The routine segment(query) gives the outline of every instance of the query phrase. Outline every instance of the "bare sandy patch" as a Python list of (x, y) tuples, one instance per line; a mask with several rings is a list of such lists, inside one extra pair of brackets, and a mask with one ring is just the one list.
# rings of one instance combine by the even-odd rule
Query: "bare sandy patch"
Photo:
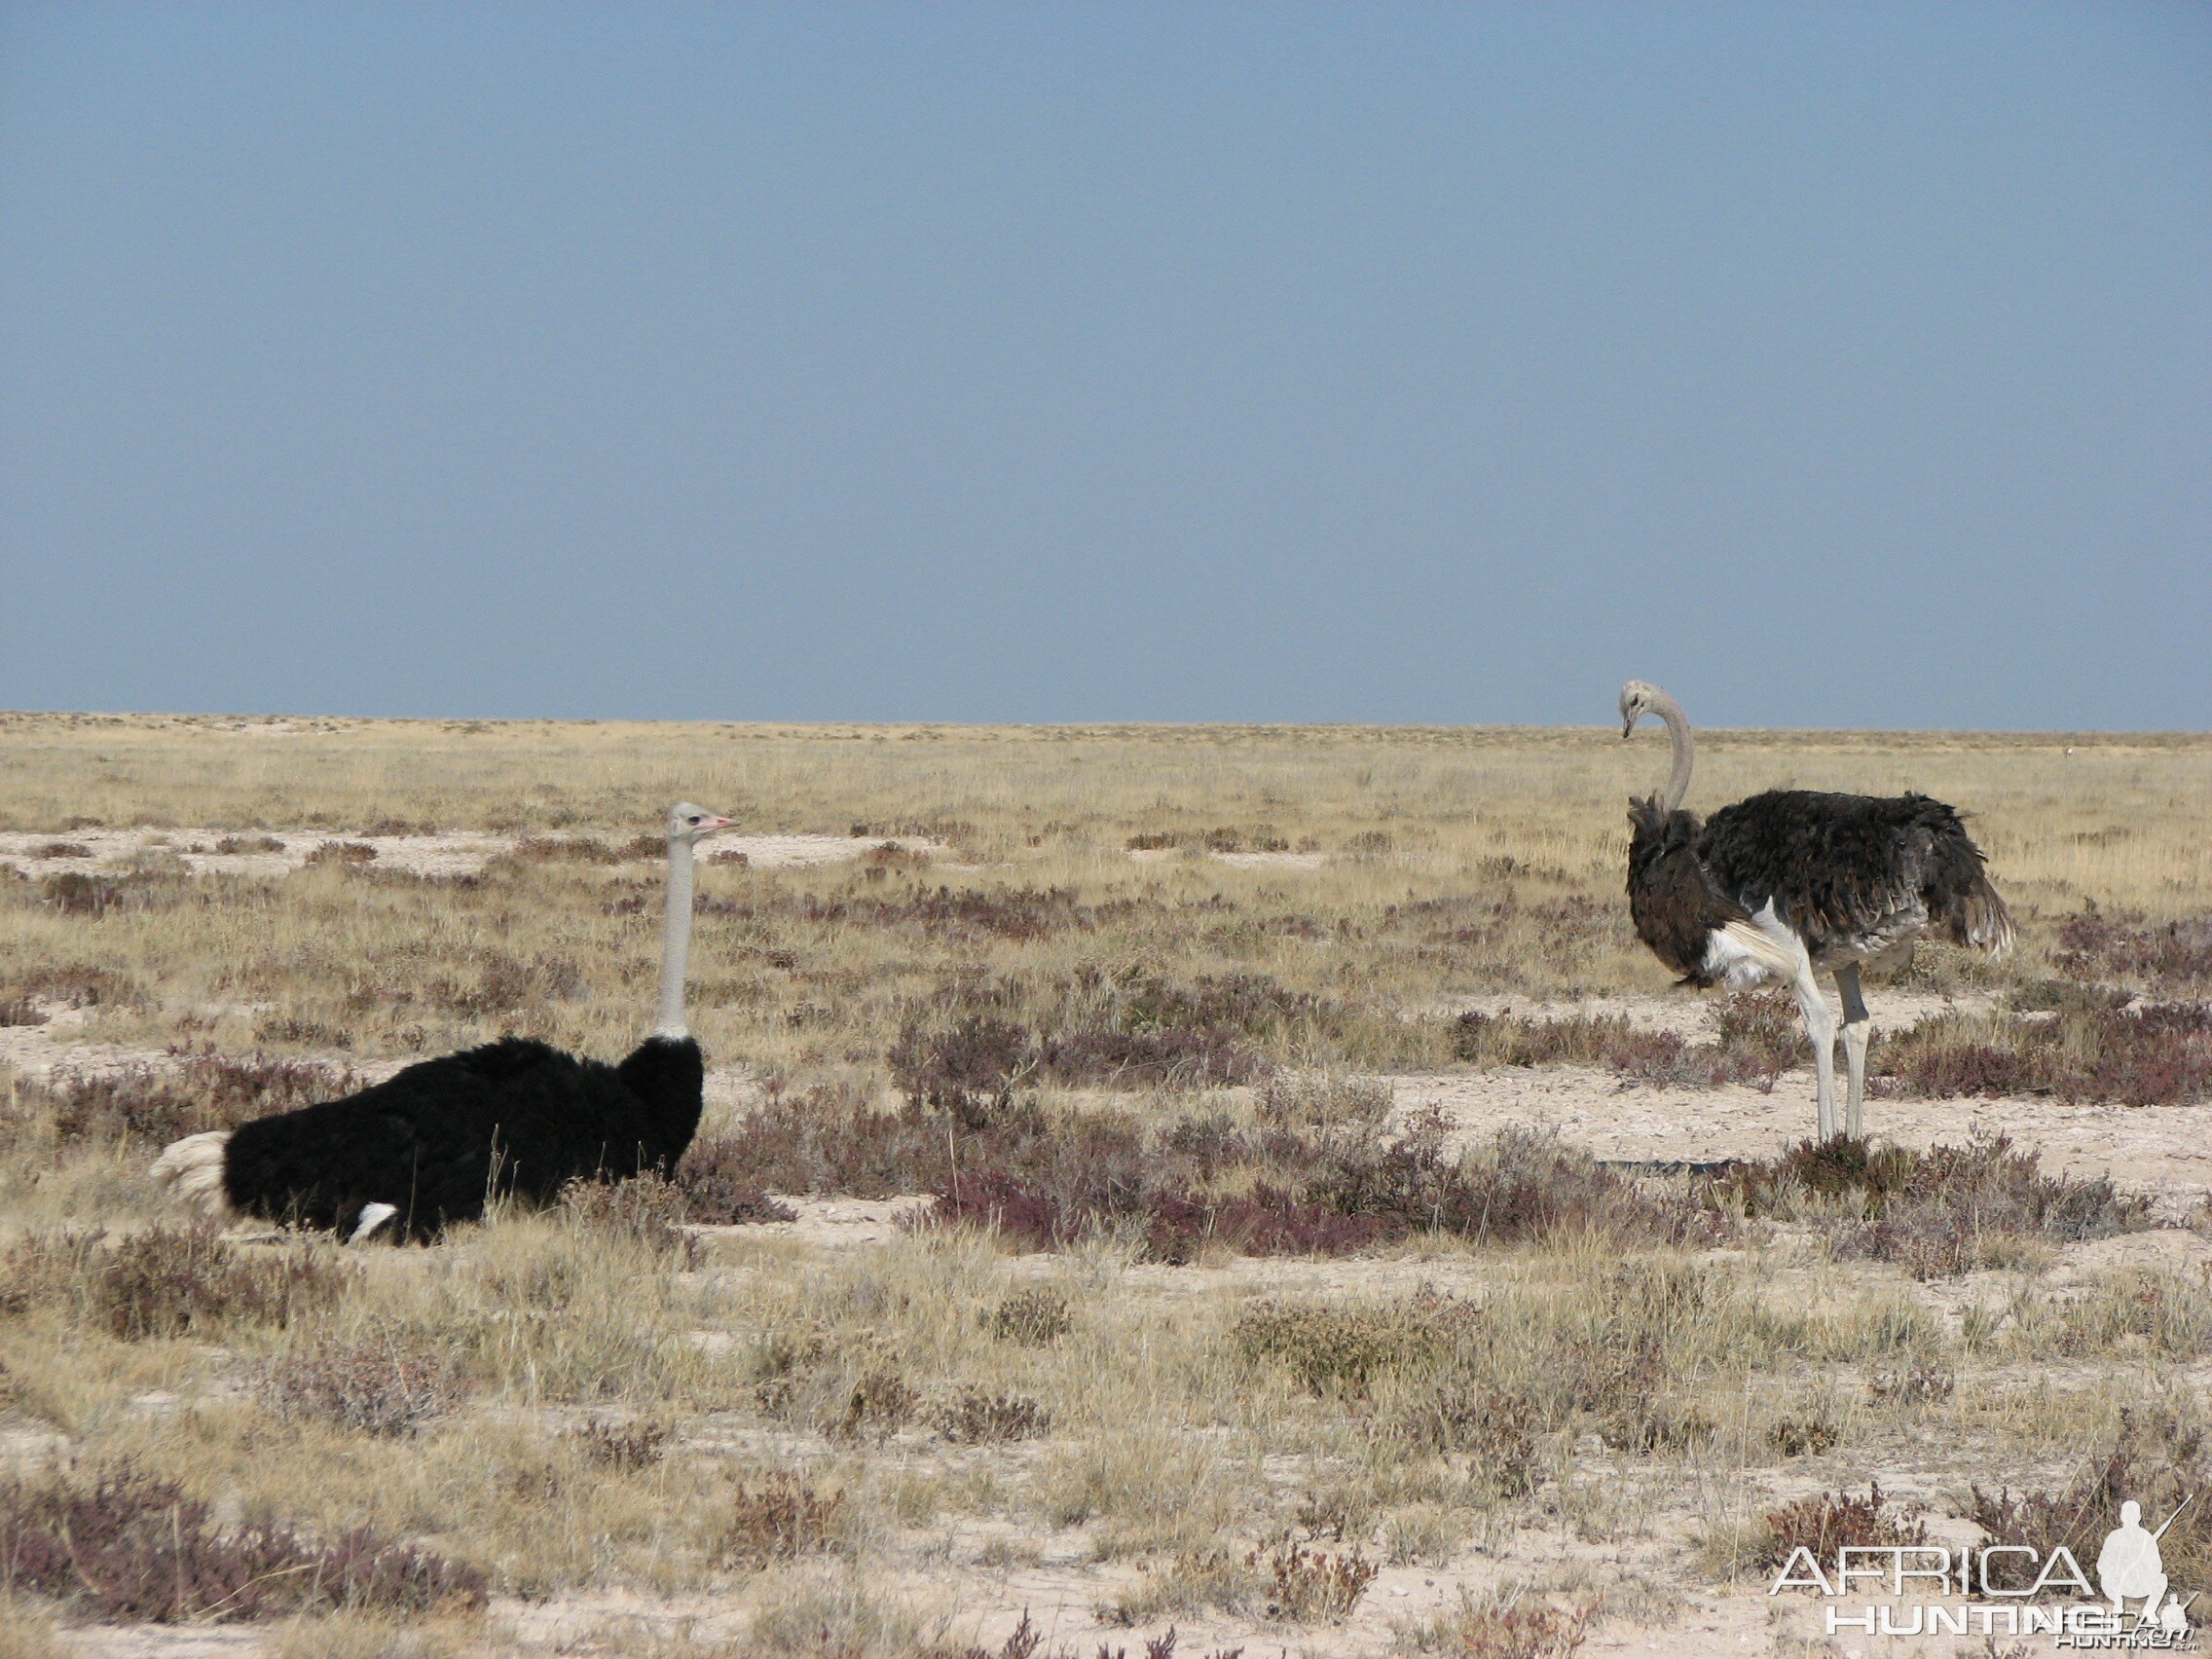
[[(1390, 1079), (1400, 1112), (1436, 1106), (1458, 1137), (1483, 1140), (1511, 1125), (1550, 1129), (1603, 1160), (1632, 1162), (1706, 1162), (1738, 1158), (1768, 1158), (1814, 1133), (1813, 1081), (1807, 1074), (1788, 1073), (1769, 1093), (1741, 1085), (1703, 1089), (1654, 1088), (1623, 1082), (1616, 1073), (1592, 1067), (1558, 1066), (1480, 1072), (1401, 1075)], [(2164, 1203), (2194, 1204), (2212, 1190), (2212, 1105), (2122, 1106), (2011, 1096), (1969, 1099), (1872, 1099), (1865, 1106), (1869, 1137), (1915, 1147), (1961, 1142), (1977, 1130), (2009, 1133), (2016, 1145), (2041, 1153), (2046, 1169), (2083, 1176), (2108, 1175), (2124, 1190), (2156, 1192)]]
[(1238, 868), (1284, 870), (1318, 870), (1328, 863), (1329, 854), (1321, 852), (1302, 852), (1286, 851), (1272, 852), (1254, 851), (1250, 852), (1216, 852), (1208, 855), (1215, 861)]
[(215, 1659), (257, 1654), (267, 1650), (270, 1633), (243, 1626), (140, 1625), (82, 1627), (64, 1632), (65, 1650), (83, 1659)]
[[(0, 862), (34, 877), (111, 868), (150, 855), (174, 855), (192, 871), (275, 878), (302, 867), (318, 849), (342, 842), (371, 848), (373, 866), (424, 876), (453, 876), (479, 873), (492, 859), (516, 847), (524, 837), (457, 830), (424, 834), (382, 834), (276, 830), (244, 832), (211, 830), (136, 827), (50, 832), (0, 831)], [(748, 865), (763, 868), (800, 868), (852, 861), (888, 845), (935, 858), (948, 850), (933, 840), (795, 833), (717, 836), (705, 844), (705, 858), (741, 853)], [(282, 842), (280, 848), (219, 851), (224, 841), (255, 843), (265, 839)], [(554, 839), (594, 839), (586, 836), (550, 836)]]
[(48, 1016), (43, 1024), (0, 1026), (0, 1068), (25, 1078), (44, 1079), (65, 1070), (86, 1076), (106, 1076), (142, 1067), (171, 1065), (178, 1059), (166, 1050), (102, 1043), (85, 1039), (82, 1033), (93, 1011), (41, 1003), (40, 1010)]
[(717, 855), (728, 852), (742, 852), (752, 866), (768, 868), (808, 867), (856, 860), (877, 849), (893, 848), (938, 860), (951, 850), (942, 843), (916, 837), (853, 837), (823, 834), (785, 834), (781, 835), (719, 835), (703, 844), (706, 858), (712, 863)]
[(830, 1196), (771, 1194), (797, 1213), (793, 1221), (750, 1223), (732, 1228), (703, 1228), (696, 1231), (786, 1239), (820, 1248), (848, 1248), (884, 1243), (901, 1235), (900, 1216), (928, 1207), (929, 1195), (909, 1195), (874, 1199)]

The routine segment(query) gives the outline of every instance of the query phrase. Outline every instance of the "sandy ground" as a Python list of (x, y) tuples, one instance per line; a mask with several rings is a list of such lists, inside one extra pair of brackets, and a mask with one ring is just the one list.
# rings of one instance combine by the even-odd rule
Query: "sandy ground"
[[(1578, 1654), (1590, 1659), (1951, 1659), (1954, 1654), (2014, 1659), (2044, 1659), (2060, 1651), (2049, 1639), (2000, 1641), (1992, 1646), (1942, 1637), (1868, 1639), (1853, 1631), (1825, 1641), (1820, 1612), (1804, 1598), (1695, 1593), (1680, 1600), (1664, 1630), (1617, 1619), (1593, 1630)], [(1523, 1536), (1510, 1563), (1493, 1562), (1490, 1572), (1412, 1567), (1382, 1569), (1351, 1617), (1340, 1626), (1255, 1630), (1249, 1625), (1199, 1618), (1175, 1619), (1177, 1653), (1191, 1659), (1239, 1652), (1247, 1659), (1376, 1659), (1414, 1651), (1397, 1643), (1397, 1629), (1456, 1607), (1461, 1587), (1586, 1562), (1598, 1553), (1564, 1538)], [(534, 1601), (496, 1597), (482, 1652), (587, 1655), (620, 1641), (633, 1653), (645, 1643), (667, 1652), (735, 1657), (745, 1653), (746, 1618), (726, 1599), (708, 1594), (651, 1597), (614, 1590)], [(1100, 1622), (1093, 1604), (1110, 1587), (1050, 1560), (1011, 1574), (948, 1569), (928, 1577), (885, 1574), (870, 1590), (943, 1607), (1010, 1606), (988, 1615), (953, 1610), (941, 1615), (945, 1637), (997, 1649), (1025, 1612), (1048, 1639), (1048, 1652), (1142, 1654), (1155, 1627), (1135, 1631)], [(71, 1651), (85, 1659), (189, 1659), (268, 1652), (268, 1637), (247, 1627), (137, 1627), (88, 1628), (67, 1633)], [(1670, 1570), (1655, 1547), (1632, 1564), (1626, 1549), (1603, 1552), (1610, 1563)]]
[(44, 1023), (32, 1025), (0, 1025), (0, 1066), (23, 1078), (43, 1080), (62, 1070), (89, 1077), (105, 1076), (141, 1067), (171, 1065), (175, 1060), (166, 1050), (129, 1047), (85, 1040), (81, 1034), (93, 1011), (38, 1003), (47, 1017)]
[[(276, 878), (302, 866), (316, 848), (341, 841), (374, 848), (376, 866), (431, 876), (473, 874), (495, 856), (515, 846), (522, 837), (467, 831), (445, 831), (431, 834), (383, 835), (303, 830), (273, 830), (268, 835), (283, 844), (280, 850), (222, 853), (214, 850), (232, 831), (208, 830), (88, 829), (62, 833), (0, 831), (0, 861), (35, 877), (110, 868), (143, 856), (174, 855), (192, 870)], [(883, 838), (808, 834), (718, 834), (702, 844), (701, 856), (710, 862), (729, 854), (743, 854), (750, 865), (766, 868), (803, 867), (853, 860), (890, 842)], [(936, 842), (901, 837), (898, 846), (935, 857), (946, 850)], [(49, 856), (55, 847), (83, 848), (85, 852)]]
[[(1564, 1067), (1393, 1077), (1400, 1109), (1437, 1105), (1458, 1135), (1481, 1139), (1514, 1124), (1550, 1128), (1603, 1160), (1636, 1163), (1705, 1162), (1733, 1158), (1769, 1157), (1816, 1132), (1811, 1074), (1786, 1073), (1768, 1093), (1743, 1085), (1697, 1090), (1625, 1086), (1608, 1070)], [(2125, 1189), (2155, 1192), (2167, 1206), (2194, 1207), (2212, 1192), (2212, 1105), (2133, 1108), (2117, 1105), (2071, 1105), (2048, 1098), (1986, 1097), (1955, 1100), (1869, 1099), (1864, 1110), (1868, 1136), (1917, 1147), (1962, 1142), (1977, 1128), (2009, 1133), (2015, 1143), (2041, 1152), (2045, 1168), (2087, 1176), (2105, 1174)]]
[[(1711, 1162), (1735, 1158), (1765, 1158), (1816, 1132), (1814, 1084), (1810, 1068), (1784, 1074), (1768, 1091), (1743, 1085), (1705, 1089), (1656, 1088), (1625, 1082), (1604, 1067), (1552, 1066), (1392, 1076), (1398, 1112), (1438, 1107), (1460, 1138), (1484, 1139), (1512, 1124), (1552, 1129), (1602, 1160), (1633, 1163)], [(1976, 1130), (2005, 1133), (2041, 1153), (2045, 1168), (2084, 1176), (2107, 1175), (2123, 1188), (2154, 1193), (2164, 1210), (2194, 1209), (2212, 1195), (2212, 1104), (2139, 1108), (2109, 1104), (2070, 1104), (2046, 1097), (1992, 1096), (1939, 1100), (1874, 1097), (1863, 1108), (1867, 1135), (1915, 1147), (1961, 1142)], [(1456, 1003), (1450, 1009), (1541, 1019), (1579, 1014), (1624, 1016), (1634, 1026), (1694, 1037), (1706, 1031), (1712, 1002), (1689, 995), (1591, 997), (1571, 1004), (1501, 996)], [(1986, 1012), (1990, 999), (1886, 990), (1868, 998), (1877, 1057), (1882, 1036), (1945, 1011)], [(1837, 1046), (1839, 1104), (1843, 1054)]]

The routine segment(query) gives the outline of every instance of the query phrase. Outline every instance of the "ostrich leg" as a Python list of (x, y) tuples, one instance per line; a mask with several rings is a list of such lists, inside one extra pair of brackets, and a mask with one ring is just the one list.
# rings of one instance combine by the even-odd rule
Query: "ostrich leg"
[(1835, 1034), (1835, 1018), (1816, 981), (1801, 940), (1797, 942), (1798, 966), (1792, 986), (1813, 1047), (1816, 1070), (1818, 1138), (1823, 1145), (1836, 1136), (1833, 1042)]
[(1869, 1014), (1862, 998), (1860, 972), (1856, 963), (1836, 969), (1834, 977), (1842, 1002), (1843, 1017), (1842, 1033), (1848, 1067), (1846, 1118), (1848, 1135), (1855, 1140), (1863, 1138), (1862, 1112), (1867, 1043), (1870, 1035)]

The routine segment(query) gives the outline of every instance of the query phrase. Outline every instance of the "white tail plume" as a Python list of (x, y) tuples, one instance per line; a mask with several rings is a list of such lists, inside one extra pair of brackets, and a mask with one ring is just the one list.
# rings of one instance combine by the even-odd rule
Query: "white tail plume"
[(372, 1202), (363, 1206), (358, 1216), (356, 1226), (346, 1241), (350, 1245), (360, 1243), (374, 1235), (378, 1230), (398, 1213), (396, 1206), (387, 1202)]
[(1752, 921), (1732, 920), (1708, 934), (1708, 946), (1702, 966), (1707, 974), (1735, 989), (1746, 989), (1770, 980), (1788, 981), (1796, 975), (1797, 955), (1790, 943)]
[(210, 1130), (182, 1138), (166, 1147), (151, 1168), (155, 1179), (173, 1198), (198, 1205), (211, 1214), (223, 1215), (231, 1208), (223, 1183), (230, 1130)]

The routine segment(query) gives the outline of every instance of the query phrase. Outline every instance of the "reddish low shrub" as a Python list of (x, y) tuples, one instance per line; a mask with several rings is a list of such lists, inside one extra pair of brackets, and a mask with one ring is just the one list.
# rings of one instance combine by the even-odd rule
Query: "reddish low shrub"
[(378, 850), (364, 841), (323, 841), (309, 852), (304, 862), (310, 865), (345, 867), (366, 866), (378, 859)]
[(355, 1342), (326, 1342), (270, 1362), (261, 1375), (259, 1392), (265, 1404), (277, 1415), (313, 1418), (372, 1435), (396, 1436), (411, 1433), (459, 1405), (464, 1393), (463, 1382), (446, 1354), (396, 1333), (384, 1333)]
[(148, 1000), (142, 987), (129, 977), (111, 969), (91, 964), (60, 961), (43, 961), (12, 972), (0, 992), (0, 999), (34, 998), (74, 1008), (144, 1005)]
[(216, 1526), (209, 1504), (126, 1463), (98, 1473), (88, 1485), (57, 1470), (39, 1476), (0, 1475), (0, 1583), (53, 1597), (99, 1620), (159, 1622), (248, 1620), (349, 1609), (416, 1613), (488, 1605), (488, 1580), (477, 1567), (386, 1538), (365, 1528), (327, 1541), (313, 1540), (278, 1524), (253, 1524), (226, 1530)]
[(910, 1098), (938, 1105), (964, 1103), (977, 1096), (1004, 1095), (1019, 1077), (1036, 1069), (1036, 1057), (1028, 1032), (1011, 1021), (983, 1014), (970, 1014), (940, 1029), (909, 1022), (886, 1055), (895, 1082)]
[(1019, 1395), (990, 1392), (970, 1386), (938, 1407), (932, 1415), (933, 1423), (946, 1439), (956, 1444), (1000, 1443), (1035, 1437), (1050, 1430), (1053, 1414), (1035, 1399)]
[(1251, 1254), (1340, 1253), (1434, 1230), (1499, 1241), (1576, 1230), (1671, 1243), (1718, 1237), (1730, 1225), (1718, 1207), (1649, 1196), (1630, 1180), (1545, 1136), (1511, 1130), (1471, 1156), (1448, 1149), (1443, 1121), (1423, 1116), (1393, 1137), (1364, 1124), (1309, 1132), (1280, 1123), (1245, 1127), (1224, 1113), (1200, 1113), (1155, 1124), (1119, 1110), (1051, 1111), (1026, 1095), (980, 1098), (957, 1090), (943, 1110), (913, 1098), (886, 1113), (859, 1096), (824, 1088), (801, 1095), (777, 1094), (702, 1154), (702, 1168), (740, 1171), (745, 1182), (779, 1191), (840, 1192), (872, 1198), (929, 1192), (937, 1201), (916, 1225), (987, 1227), (1030, 1248), (1057, 1248), (1105, 1229), (1132, 1234), (1155, 1261), (1189, 1262), (1212, 1242)]
[(2139, 1106), (2212, 1100), (2212, 1002), (2169, 1002), (2123, 1007), (2101, 1001), (2063, 1008), (2047, 1018), (2022, 1021), (2007, 1014), (1934, 1014), (1875, 1046), (1873, 1062), (1881, 1073), (1870, 1085), (1876, 1093), (1940, 1097), (2048, 1092), (2068, 1101), (2109, 1100)]
[(1912, 1546), (1927, 1542), (1926, 1525), (1918, 1509), (1898, 1509), (1873, 1482), (1865, 1498), (1855, 1498), (1847, 1493), (1825, 1493), (1799, 1499), (1766, 1516), (1769, 1539), (1754, 1563), (1763, 1567), (1777, 1567), (1788, 1562), (1799, 1548), (1810, 1551), (1817, 1562), (1832, 1563), (1839, 1548)]
[(285, 844), (282, 840), (265, 833), (226, 834), (214, 844), (213, 852), (223, 855), (268, 854), (285, 851)]
[(2162, 991), (2212, 988), (2212, 913), (2202, 913), (2163, 923), (2121, 920), (2091, 907), (2062, 920), (2054, 965), (2063, 973), (2078, 978), (2125, 977), (2148, 980)]
[(1332, 1555), (1286, 1538), (1266, 1554), (1255, 1551), (1246, 1564), (1263, 1574), (1268, 1587), (1266, 1616), (1297, 1623), (1339, 1622), (1348, 1615), (1381, 1568), (1355, 1549)]
[(963, 982), (949, 988), (952, 1007), (910, 1019), (889, 1054), (894, 1079), (908, 1095), (935, 1103), (1005, 1093), (1032, 1077), (1076, 1086), (1173, 1085), (1189, 1087), (1248, 1082), (1262, 1074), (1269, 1050), (1303, 1034), (1333, 1031), (1359, 1017), (1354, 1010), (1312, 993), (1293, 990), (1261, 974), (1202, 976), (1187, 982), (1157, 976), (1119, 977), (1088, 967), (1046, 988), (994, 980)]
[(757, 1481), (737, 1482), (732, 1491), (727, 1511), (708, 1553), (716, 1566), (759, 1567), (828, 1549), (846, 1503), (842, 1492), (823, 1492), (791, 1475), (777, 1471)]
[(1510, 1242), (1566, 1232), (1589, 1232), (1666, 1242), (1713, 1241), (1727, 1230), (1717, 1218), (1685, 1201), (1670, 1202), (1648, 1196), (1632, 1181), (1544, 1132), (1515, 1127), (1503, 1128), (1478, 1156), (1448, 1153), (1442, 1118), (1429, 1114), (1415, 1117), (1402, 1133), (1388, 1140), (1356, 1142), (1317, 1163), (1308, 1197), (1346, 1215), (1374, 1217), (1391, 1237), (1436, 1231), (1488, 1241)]
[(135, 896), (125, 882), (75, 871), (68, 871), (46, 878), (41, 885), (42, 896), (51, 906), (64, 915), (99, 918), (130, 904)]
[(698, 1224), (727, 1225), (795, 1221), (797, 1212), (763, 1190), (748, 1162), (746, 1145), (730, 1137), (709, 1137), (693, 1141), (673, 1176), (674, 1185), (683, 1199), (683, 1219)]
[(1638, 1028), (1623, 1015), (1573, 1014), (1565, 1018), (1533, 1020), (1510, 1014), (1462, 1014), (1454, 1024), (1453, 1047), (1456, 1058), (1483, 1066), (1530, 1066), (1566, 1063), (1604, 1065), (1641, 1082), (1662, 1086), (1706, 1088), (1742, 1083), (1768, 1089), (1782, 1073), (1807, 1056), (1809, 1050), (1790, 1002), (1774, 996), (1738, 996), (1714, 1004), (1709, 1019), (1713, 1040), (1695, 1043), (1676, 1033)]
[(2008, 1135), (1976, 1133), (1963, 1146), (1939, 1145), (1923, 1151), (1838, 1138), (1826, 1143), (1802, 1142), (1776, 1160), (1738, 1161), (1707, 1188), (1707, 1201), (1741, 1207), (1750, 1215), (1791, 1215), (1807, 1195), (1849, 1202), (1844, 1214), (1828, 1216), (1839, 1227), (1835, 1245), (1840, 1256), (1900, 1262), (1920, 1279), (1957, 1275), (1978, 1265), (1991, 1240), (2033, 1236), (2066, 1244), (2141, 1230), (2153, 1224), (2147, 1202), (2120, 1192), (2108, 1176), (2085, 1178), (2042, 1172), (2038, 1153), (2015, 1148)]
[(1025, 1286), (1011, 1292), (992, 1309), (979, 1314), (980, 1322), (997, 1338), (1027, 1346), (1045, 1346), (1053, 1342), (1073, 1329), (1073, 1315), (1065, 1296), (1049, 1285)]
[[(924, 1650), (920, 1659), (1132, 1659), (1127, 1647), (1100, 1642), (1090, 1655), (1065, 1645), (1048, 1647), (1045, 1634), (1037, 1628), (1026, 1607), (1016, 1627), (996, 1649), (974, 1643), (963, 1649), (940, 1647)], [(1165, 1633), (1143, 1641), (1141, 1659), (1175, 1659), (1179, 1645), (1178, 1632), (1171, 1626)], [(1214, 1649), (1205, 1659), (1243, 1659), (1245, 1649)]]
[(666, 1454), (673, 1430), (665, 1423), (650, 1419), (629, 1422), (593, 1419), (568, 1436), (588, 1462), (598, 1467), (624, 1472), (637, 1472), (660, 1462)]
[(915, 1218), (914, 1226), (938, 1228), (966, 1227), (998, 1234), (1002, 1240), (1015, 1247), (1044, 1250), (1062, 1248), (1088, 1235), (1099, 1224), (1100, 1214), (1083, 1206), (1065, 1204), (1053, 1196), (1036, 1192), (1005, 1174), (990, 1174), (948, 1185), (936, 1194), (931, 1209)]

